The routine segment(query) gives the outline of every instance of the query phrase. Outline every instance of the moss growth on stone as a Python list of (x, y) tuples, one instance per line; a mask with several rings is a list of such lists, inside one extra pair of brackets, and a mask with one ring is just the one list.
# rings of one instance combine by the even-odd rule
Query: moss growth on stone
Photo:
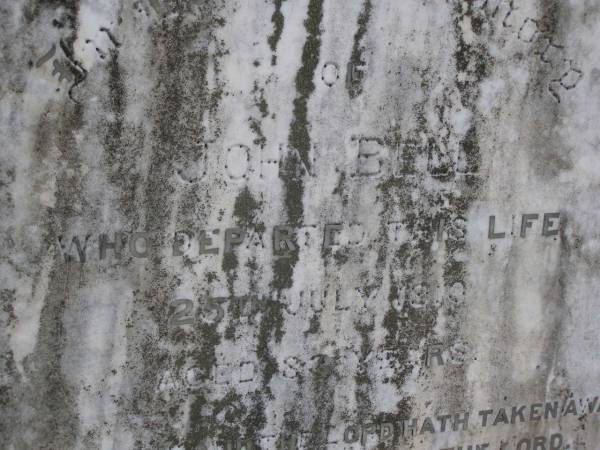
[[(371, 0), (364, 0), (363, 7), (357, 21), (357, 30), (354, 36), (354, 40), (350, 60), (350, 66), (354, 68), (361, 66), (365, 63), (362, 58), (362, 44), (361, 42), (367, 31), (368, 21), (369, 23), (372, 7)], [(355, 80), (347, 79), (346, 87), (348, 91), (350, 98), (356, 98), (362, 91), (362, 80)]]
[(299, 252), (297, 248), (296, 250), (290, 251), (288, 255), (274, 259), (273, 266), (273, 278), (271, 284), (272, 288), (279, 292), (292, 286), (293, 282), (293, 274), (295, 265), (299, 258)]
[(261, 202), (257, 201), (247, 187), (245, 187), (236, 198), (234, 205), (233, 215), (236, 219), (236, 223), (245, 230), (251, 229), (258, 232), (266, 230), (263, 222), (258, 220), (258, 216), (261, 210)]
[(264, 299), (263, 310), (257, 340), (257, 346), (256, 353), (263, 366), (263, 386), (267, 387), (274, 374), (278, 372), (278, 365), (276, 359), (271, 353), (269, 346), (269, 342), (273, 339), (278, 343), (283, 336), (283, 325), (284, 321), (283, 314), (283, 305), (278, 301), (270, 299)]
[(200, 445), (207, 436), (208, 438), (210, 429), (206, 423), (206, 419), (202, 413), (204, 407), (208, 405), (208, 403), (202, 394), (196, 394), (190, 405), (189, 414), (189, 427), (185, 438), (184, 445), (185, 450), (194, 450), (198, 449)]
[[(271, 18), (274, 28), (273, 33), (268, 38), (268, 42), (272, 52), (275, 53), (284, 28), (284, 17), (281, 11), (282, 4), (286, 0), (273, 0), (274, 5), (275, 9)], [(276, 65), (277, 58), (274, 53), (272, 56), (272, 65)]]
[(296, 86), (297, 96), (294, 102), (294, 109), (289, 138), (289, 144), (291, 148), (295, 149), (299, 152), (302, 163), (308, 168), (311, 166), (309, 158), (310, 145), (310, 139), (308, 127), (307, 108), (308, 99), (313, 92), (315, 87), (313, 80), (315, 71), (319, 62), (321, 41), (320, 37), (321, 33), (320, 26), (323, 16), (323, 0), (310, 0), (308, 8), (308, 16), (304, 23), (307, 33), (307, 37), (302, 54), (302, 64), (296, 76)]

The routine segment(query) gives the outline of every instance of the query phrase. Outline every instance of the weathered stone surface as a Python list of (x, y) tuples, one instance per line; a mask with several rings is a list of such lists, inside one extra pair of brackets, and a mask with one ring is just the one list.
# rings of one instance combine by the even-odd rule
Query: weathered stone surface
[(1, 236), (0, 279), (0, 447), (8, 449), (482, 449), (600, 449), (599, 270), (599, 195), (600, 6), (590, 0), (377, 0), (16, 0), (1, 2), (0, 171)]

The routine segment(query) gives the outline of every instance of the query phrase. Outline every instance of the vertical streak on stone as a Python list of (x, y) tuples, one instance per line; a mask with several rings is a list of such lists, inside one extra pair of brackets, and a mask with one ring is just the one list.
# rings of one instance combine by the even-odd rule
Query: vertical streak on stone
[(108, 85), (110, 98), (109, 99), (109, 107), (114, 117), (111, 121), (107, 123), (107, 127), (105, 139), (105, 149), (109, 157), (114, 158), (120, 153), (121, 140), (124, 130), (124, 114), (126, 103), (126, 94), (119, 66), (118, 51), (111, 50), (109, 65), (109, 78)]
[[(358, 363), (357, 372), (354, 378), (356, 383), (355, 396), (357, 404), (357, 412), (359, 421), (367, 420), (372, 410), (369, 388), (373, 385), (369, 375), (367, 358), (372, 351), (372, 343), (370, 338), (370, 334), (374, 329), (372, 325), (362, 324), (358, 318), (354, 326), (361, 338), (361, 346), (358, 355)], [(359, 73), (356, 69), (364, 64), (363, 55), (363, 40), (367, 32), (372, 10), (372, 5), (371, 0), (365, 0), (357, 20), (357, 29), (354, 35), (354, 40), (349, 62), (347, 66), (347, 71), (350, 71), (345, 80), (345, 86), (351, 99), (354, 99), (362, 93), (362, 77), (355, 79), (354, 75)], [(374, 269), (376, 289), (381, 287), (382, 278), (379, 274), (383, 273), (385, 268), (385, 262), (378, 258)]]
[[(302, 54), (301, 65), (295, 78), (296, 94), (293, 104), (293, 115), (288, 140), (290, 152), (284, 157), (280, 173), (284, 190), (284, 206), (287, 216), (288, 224), (295, 228), (302, 225), (304, 211), (303, 204), (304, 182), (303, 177), (307, 175), (311, 168), (310, 157), (311, 143), (308, 118), (308, 101), (315, 89), (314, 78), (320, 56), (321, 42), (321, 25), (323, 18), (323, 0), (309, 0), (307, 17), (304, 23), (307, 35)], [(317, 415), (314, 419), (308, 442), (309, 448), (324, 448), (327, 436), (328, 426), (333, 409), (333, 398), (335, 382), (332, 378), (335, 368), (335, 361), (326, 360), (320, 363), (314, 372), (314, 393)], [(291, 287), (293, 283), (293, 269), (299, 258), (297, 247), (289, 256), (275, 260), (273, 268), (273, 278), (272, 287), (278, 291)], [(260, 327), (261, 331), (270, 328), (274, 318), (276, 324), (275, 337), (279, 340), (282, 335), (283, 318), (280, 304), (271, 307), (273, 318), (264, 314)], [(263, 361), (270, 370), (278, 369), (271, 364), (274, 360), (265, 341), (262, 345)], [(290, 421), (295, 421), (295, 412), (291, 411), (287, 416), (285, 429)], [(264, 379), (266, 383), (273, 373), (266, 373)]]
[(69, 263), (66, 268), (60, 267), (56, 268), (54, 272), (50, 274), (50, 281), (40, 320), (40, 329), (33, 359), (35, 371), (32, 377), (31, 396), (28, 400), (34, 408), (35, 413), (31, 421), (27, 425), (29, 429), (36, 436), (33, 442), (42, 442), (50, 447), (65, 448), (72, 448), (78, 434), (78, 423), (76, 405), (76, 394), (75, 387), (69, 384), (64, 375), (62, 367), (62, 359), (67, 340), (63, 320), (64, 313), (68, 302), (70, 286), (69, 279)]
[[(409, 237), (393, 254), (387, 255), (386, 245), (382, 245), (379, 260), (389, 259), (390, 283), (389, 301), (390, 307), (385, 316), (383, 325), (386, 330), (385, 344), (397, 368), (392, 381), (401, 391), (407, 378), (414, 369), (409, 360), (409, 353), (418, 349), (423, 340), (443, 339), (445, 345), (450, 346), (460, 338), (459, 327), (464, 322), (464, 310), (455, 311), (442, 336), (433, 336), (439, 309), (444, 307), (431, 301), (436, 288), (433, 282), (437, 264), (431, 249), (437, 223), (442, 217), (447, 225), (446, 258), (442, 264), (443, 288), (446, 293), (457, 283), (466, 286), (466, 266), (458, 257), (465, 248), (464, 229), (462, 224), (479, 186), (480, 152), (477, 137), (476, 122), (459, 143), (459, 150), (465, 157), (466, 173), (457, 175), (455, 167), (448, 165), (431, 169), (429, 173), (419, 173), (414, 170), (415, 159), (441, 151), (436, 143), (437, 131), (429, 129), (425, 108), (429, 105), (425, 102), (414, 105), (416, 128), (407, 132), (402, 140), (404, 167), (411, 168), (406, 175), (393, 176), (379, 185), (383, 201), (382, 224), (391, 218), (393, 212), (403, 214), (402, 222)], [(467, 44), (463, 38), (460, 23), (465, 15), (471, 14), (470, 7), (463, 12), (460, 4), (455, 10), (454, 25), (457, 50), (455, 56), (457, 77), (455, 81), (461, 108), (469, 109), (476, 117), (476, 103), (479, 93), (478, 83), (486, 74), (488, 57), (485, 48), (479, 44)], [(452, 403), (445, 406), (452, 409), (463, 404), (464, 392), (456, 388), (464, 385), (464, 371), (459, 368), (443, 368), (452, 387)], [(399, 404), (396, 416), (410, 417), (409, 402), (403, 399)], [(427, 77), (428, 69), (422, 73), (422, 85), (426, 99), (432, 95)], [(448, 189), (433, 189), (428, 185), (429, 177), (437, 177), (437, 183), (444, 183)], [(385, 231), (382, 225), (381, 238), (386, 241)], [(402, 320), (397, 305), (402, 305)], [(386, 421), (395, 416), (386, 415)], [(462, 77), (458, 77), (459, 72), (465, 72)]]
[(334, 398), (335, 391), (338, 381), (338, 376), (336, 368), (338, 355), (337, 353), (333, 358), (326, 356), (319, 359), (317, 365), (313, 370), (312, 385), (316, 412), (307, 440), (307, 448), (318, 450), (327, 450), (328, 446), (327, 443), (331, 418), (333, 414), (335, 405)]
[(350, 98), (356, 98), (362, 91), (362, 79), (354, 79), (354, 69), (364, 64), (365, 62), (362, 58), (362, 40), (366, 34), (372, 7), (371, 0), (365, 0), (357, 22), (358, 27), (354, 37), (354, 42), (348, 68), (350, 75), (346, 77), (346, 88), (348, 91)]
[(277, 57), (276, 53), (277, 49), (277, 46), (282, 34), (284, 26), (284, 18), (283, 14), (281, 10), (282, 5), (285, 0), (273, 0), (275, 8), (271, 19), (273, 23), (274, 27), (273, 34), (268, 37), (268, 42), (273, 53), (271, 63), (272, 65), (276, 65), (277, 61)]
[[(284, 187), (284, 204), (287, 214), (288, 223), (292, 226), (297, 227), (301, 225), (303, 217), (303, 177), (310, 168), (310, 156), (311, 142), (309, 132), (308, 114), (307, 107), (309, 98), (315, 88), (313, 81), (314, 75), (320, 57), (320, 27), (323, 15), (323, 0), (309, 0), (307, 19), (304, 23), (307, 35), (302, 54), (301, 66), (297, 73), (295, 82), (297, 95), (294, 101), (293, 115), (288, 140), (291, 151), (283, 160), (283, 166), (280, 174)], [(292, 286), (293, 269), (298, 259), (298, 249), (287, 258), (281, 258), (274, 263), (273, 287), (279, 291)]]
[[(156, 61), (156, 85), (151, 105), (152, 130), (151, 135), (152, 146), (149, 160), (148, 173), (144, 175), (145, 185), (140, 198), (135, 198), (135, 209), (130, 208), (128, 216), (130, 224), (138, 214), (146, 230), (155, 231), (161, 234), (161, 241), (168, 248), (172, 238), (167, 233), (173, 221), (186, 226), (195, 219), (206, 217), (201, 205), (192, 201), (185, 203), (189, 191), (198, 187), (176, 185), (177, 166), (198, 160), (205, 131), (204, 124), (205, 112), (213, 110), (213, 102), (219, 102), (219, 95), (212, 96), (207, 87), (207, 61), (210, 56), (209, 45), (214, 39), (212, 30), (222, 23), (215, 19), (219, 7), (213, 1), (200, 4), (178, 4), (172, 14), (156, 23), (150, 29), (154, 53), (147, 57)], [(145, 261), (147, 270), (139, 280), (134, 302), (135, 320), (152, 323), (154, 327), (140, 326), (130, 329), (128, 340), (128, 356), (138, 363), (130, 375), (134, 382), (129, 413), (145, 422), (150, 419), (154, 423), (152, 433), (139, 426), (134, 436), (140, 448), (171, 448), (185, 443), (185, 448), (197, 448), (207, 436), (206, 420), (201, 411), (206, 402), (202, 390), (191, 394), (189, 415), (184, 415), (179, 409), (187, 406), (183, 392), (178, 391), (164, 399), (157, 390), (157, 383), (167, 371), (181, 383), (185, 373), (182, 369), (187, 359), (203, 373), (199, 381), (207, 381), (216, 362), (215, 348), (221, 340), (216, 324), (202, 324), (189, 333), (169, 327), (169, 304), (173, 294), (173, 286), (181, 279), (173, 271), (171, 261), (164, 261), (159, 254)], [(173, 417), (189, 417), (187, 427), (177, 426)], [(180, 203), (190, 205), (191, 209), (177, 207)], [(207, 185), (201, 184), (200, 189), (208, 189)], [(209, 199), (209, 191), (203, 194)]]
[[(391, 305), (385, 316), (383, 326), (387, 329), (386, 346), (397, 362), (399, 367), (391, 381), (401, 390), (407, 377), (414, 368), (409, 362), (409, 352), (417, 349), (421, 341), (429, 336), (434, 326), (437, 312), (430, 303), (421, 308), (413, 307), (412, 301), (417, 301), (416, 290), (425, 283), (428, 293), (431, 289), (428, 282), (433, 262), (430, 249), (431, 243), (432, 218), (430, 214), (430, 207), (428, 203), (422, 204), (412, 199), (412, 192), (422, 192), (423, 186), (407, 177), (401, 177), (390, 179), (380, 184), (384, 206), (382, 218), (382, 224), (386, 222), (387, 218), (395, 208), (406, 213), (403, 222), (410, 239), (389, 257), (388, 270), (390, 270), (390, 291), (388, 297), (390, 303), (397, 302), (404, 305), (403, 312), (407, 314), (407, 322), (400, 322), (399, 312)], [(386, 251), (382, 246), (380, 258), (384, 257)], [(393, 268), (397, 268), (400, 274), (395, 276)], [(414, 149), (411, 151), (423, 151), (423, 149)]]
[[(319, 61), (321, 41), (320, 36), (321, 32), (320, 28), (323, 16), (323, 0), (310, 0), (308, 7), (308, 15), (304, 23), (307, 33), (307, 37), (302, 54), (302, 64), (296, 76), (296, 88), (297, 94), (294, 104), (293, 119), (290, 127), (289, 142), (290, 147), (298, 152), (300, 156), (300, 160), (308, 170), (311, 166), (309, 156), (311, 142), (309, 132), (308, 114), (307, 107), (308, 101), (315, 88), (313, 81), (315, 72)], [(301, 206), (296, 210), (288, 211), (291, 216), (289, 218), (294, 224), (298, 224), (301, 219), (302, 211)]]
[(355, 323), (355, 327), (361, 338), (360, 352), (358, 354), (358, 365), (355, 377), (356, 387), (355, 393), (357, 406), (357, 410), (359, 423), (365, 423), (371, 414), (372, 410), (372, 404), (369, 389), (373, 384), (369, 375), (369, 364), (366, 359), (372, 354), (373, 349), (370, 335), (374, 330), (374, 324), (365, 324)]
[[(180, 20), (175, 19), (173, 25), (167, 23), (158, 25), (154, 39), (158, 61), (158, 72), (162, 77), (155, 95), (157, 112), (152, 132), (152, 149), (144, 193), (145, 198), (139, 202), (147, 229), (163, 231), (167, 229), (171, 215), (175, 214), (171, 197), (174, 192), (171, 182), (172, 165), (177, 153), (176, 138), (179, 129), (177, 120), (181, 112), (183, 100), (183, 81), (180, 77), (185, 62), (183, 33)], [(167, 310), (169, 295), (167, 288), (170, 283), (168, 272), (159, 257), (148, 261), (149, 276), (141, 281), (140, 294), (134, 298), (134, 310), (139, 317), (145, 317), (155, 323), (158, 330), (158, 336), (142, 328), (138, 331), (132, 330), (133, 335), (128, 339), (129, 347), (128, 351), (133, 359), (141, 359), (139, 372), (134, 374), (135, 383), (132, 394), (133, 413), (140, 418), (160, 416), (160, 432), (167, 434), (171, 432), (165, 411), (161, 411), (156, 392), (156, 384), (162, 370), (168, 370), (169, 354), (158, 346), (159, 338), (168, 335)], [(151, 445), (147, 440), (151, 438), (140, 430), (135, 436), (142, 446)]]
[(278, 366), (275, 357), (270, 353), (269, 342), (274, 336), (278, 343), (283, 336), (283, 308), (281, 303), (271, 299), (263, 300), (262, 315), (257, 338), (257, 350), (256, 348), (257, 358), (262, 361), (263, 369), (263, 385), (269, 393), (268, 385), (272, 377), (278, 370)]
[[(444, 288), (447, 293), (458, 283), (466, 290), (468, 286), (467, 275), (468, 266), (459, 256), (466, 250), (466, 232), (460, 224), (466, 219), (471, 205), (477, 196), (482, 182), (479, 173), (481, 162), (481, 152), (479, 144), (479, 132), (478, 128), (480, 117), (477, 110), (477, 101), (480, 96), (480, 82), (489, 75), (491, 58), (485, 45), (477, 42), (477, 38), (472, 42), (467, 42), (462, 32), (461, 21), (471, 21), (476, 13), (471, 3), (464, 3), (455, 7), (454, 31), (456, 42), (456, 50), (454, 55), (456, 63), (456, 82), (462, 106), (473, 113), (472, 125), (459, 144), (459, 151), (464, 155), (465, 165), (465, 175), (461, 178), (457, 178), (455, 185), (461, 196), (449, 195), (450, 217), (445, 217), (445, 224), (455, 220), (455, 225), (448, 234), (446, 245), (447, 255), (444, 267)], [(457, 367), (446, 367), (446, 375), (452, 377), (452, 397), (448, 406), (454, 407), (468, 404), (469, 400), (466, 396), (466, 370), (464, 364)], [(469, 323), (464, 303), (457, 307), (455, 319), (448, 322), (445, 339), (448, 345), (458, 344), (460, 340), (460, 327)]]
[[(48, 286), (40, 316), (39, 330), (34, 351), (30, 358), (32, 370), (30, 375), (31, 383), (24, 396), (25, 402), (29, 404), (34, 412), (30, 417), (24, 420), (24, 431), (34, 436), (30, 442), (43, 443), (49, 447), (62, 448), (71, 448), (76, 441), (78, 433), (77, 395), (75, 386), (70, 383), (63, 370), (63, 359), (67, 341), (64, 319), (65, 311), (68, 307), (68, 302), (71, 285), (69, 274), (70, 266), (64, 267), (61, 259), (56, 259), (55, 266), (50, 272)], [(63, 160), (78, 174), (79, 158), (78, 146), (74, 136), (83, 126), (85, 112), (82, 105), (67, 101), (56, 113), (60, 120), (56, 127), (47, 133), (51, 139), (55, 138)], [(72, 206), (79, 201), (83, 207), (82, 180), (76, 175), (63, 174), (56, 181), (56, 204), (52, 214), (44, 214), (43, 219), (60, 230), (66, 229), (67, 221), (77, 215)], [(67, 46), (71, 48), (77, 37), (78, 2), (64, 2), (70, 32), (65, 41)], [(28, 5), (25, 11), (25, 19), (31, 23), (41, 15), (40, 5)], [(41, 136), (36, 137), (36, 147), (46, 149), (48, 137), (44, 131)], [(60, 218), (56, 224), (54, 217)]]

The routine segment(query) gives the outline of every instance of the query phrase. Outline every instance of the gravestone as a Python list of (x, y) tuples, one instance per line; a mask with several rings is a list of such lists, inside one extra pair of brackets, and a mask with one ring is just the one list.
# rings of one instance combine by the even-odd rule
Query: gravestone
[(2, 247), (0, 261), (0, 447), (8, 449), (134, 449), (205, 450), (280, 449), (591, 450), (600, 448), (600, 360), (598, 356), (600, 237), (599, 182), (600, 10), (594, 1), (524, 0), (188, 0), (16, 0), (1, 3), (0, 184)]

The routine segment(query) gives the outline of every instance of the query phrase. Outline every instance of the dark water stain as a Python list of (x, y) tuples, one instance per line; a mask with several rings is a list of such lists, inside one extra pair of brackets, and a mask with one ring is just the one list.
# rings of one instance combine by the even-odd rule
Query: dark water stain
[(112, 49), (107, 63), (108, 81), (108, 94), (105, 101), (105, 109), (110, 112), (107, 119), (100, 124), (104, 142), (104, 162), (108, 172), (108, 178), (119, 194), (119, 211), (131, 220), (132, 229), (138, 229), (140, 213), (136, 204), (136, 190), (142, 179), (137, 167), (139, 160), (142, 155), (145, 137), (142, 131), (127, 123), (125, 115), (128, 99), (128, 94), (126, 86), (126, 75), (119, 59), (119, 53)]
[[(165, 234), (172, 220), (182, 224), (196, 223), (207, 215), (204, 202), (195, 201), (206, 185), (189, 184), (181, 192), (181, 203), (177, 210), (173, 199), (178, 181), (177, 170), (191, 161), (196, 161), (205, 149), (203, 145), (205, 112), (215, 109), (220, 99), (219, 89), (209, 91), (207, 80), (209, 58), (215, 58), (215, 68), (218, 55), (209, 54), (209, 44), (214, 41), (213, 30), (223, 23), (216, 16), (219, 11), (219, 2), (208, 1), (200, 4), (182, 3), (165, 5), (174, 13), (150, 25), (148, 30), (152, 48), (147, 57), (149, 68), (155, 75), (155, 85), (151, 92), (152, 100), (147, 112), (152, 129), (147, 139), (150, 143), (147, 172), (139, 178), (144, 184), (136, 189), (136, 195), (122, 211), (126, 226), (136, 230), (135, 223), (139, 220), (147, 230), (157, 230), (164, 242), (172, 242)], [(169, 304), (177, 285), (177, 277), (172, 274), (169, 263), (157, 256), (146, 261), (144, 275), (139, 282), (139, 293), (134, 300), (132, 320), (133, 326), (128, 329), (127, 359), (135, 362), (127, 375), (133, 387), (127, 395), (131, 402), (122, 413), (139, 417), (154, 417), (156, 424), (150, 429), (135, 429), (134, 438), (140, 448), (172, 447), (181, 433), (170, 418), (173, 411), (178, 412), (178, 404), (183, 403), (183, 392), (173, 392), (169, 399), (163, 399), (156, 385), (166, 371), (181, 372), (181, 352), (189, 348), (189, 362), (199, 369), (201, 381), (207, 382), (217, 361), (216, 348), (222, 338), (216, 327), (199, 320), (190, 332), (174, 332), (169, 320)], [(126, 151), (131, 159), (130, 148), (138, 152), (138, 147), (129, 144), (138, 137), (134, 129), (117, 121), (109, 125), (114, 131), (113, 139), (108, 141), (110, 150), (106, 157), (120, 158), (115, 153)], [(124, 106), (118, 98), (124, 70), (113, 65), (110, 74), (113, 99), (107, 103), (117, 111)], [(203, 429), (203, 424), (190, 423), (189, 430), (182, 438), (188, 448), (193, 447), (199, 439), (197, 429)], [(200, 394), (193, 393), (190, 417), (199, 417), (194, 408), (202, 401)], [(174, 350), (168, 350), (158, 344), (166, 340)], [(151, 321), (154, 327), (134, 325)], [(185, 210), (181, 205), (190, 205)]]
[[(525, 117), (532, 117), (517, 131), (528, 150), (528, 160), (533, 176), (540, 180), (558, 179), (562, 172), (572, 170), (571, 155), (558, 132), (565, 113), (562, 104), (548, 94), (548, 82), (562, 74), (562, 70), (542, 61), (539, 54), (549, 41), (559, 44), (567, 43), (568, 35), (565, 24), (569, 22), (570, 8), (566, 7), (563, 2), (552, 0), (539, 1), (536, 17), (541, 37), (533, 43), (528, 55), (529, 86), (520, 103), (519, 113)], [(556, 266), (548, 270), (554, 273), (553, 277), (548, 276), (547, 289), (542, 297), (545, 303), (541, 320), (546, 324), (542, 345), (542, 364), (537, 368), (536, 377), (541, 381), (536, 396), (541, 398), (563, 387), (554, 385), (558, 373), (568, 379), (568, 369), (564, 364), (560, 343), (564, 333), (565, 320), (570, 315), (565, 299), (568, 295), (569, 265), (572, 260), (572, 251), (563, 233), (565, 224), (561, 225), (560, 248)], [(508, 258), (509, 263), (502, 278), (501, 317), (499, 342), (510, 342), (513, 334), (514, 323), (519, 313), (518, 300), (519, 293), (515, 291), (515, 281), (524, 256), (516, 245), (511, 248)], [(499, 379), (510, 380), (514, 369), (509, 359), (498, 371)]]
[(77, 387), (69, 382), (63, 372), (62, 361), (67, 343), (66, 329), (63, 320), (69, 297), (68, 293), (71, 289), (71, 284), (74, 277), (67, 268), (60, 267), (51, 273), (48, 290), (40, 316), (40, 326), (32, 360), (35, 371), (30, 375), (31, 383), (26, 402), (32, 405), (35, 412), (32, 418), (26, 421), (28, 432), (34, 436), (33, 442), (43, 443), (51, 448), (73, 448), (79, 431), (79, 420), (77, 408)]
[[(387, 298), (390, 304), (382, 325), (386, 330), (385, 345), (388, 359), (391, 359), (394, 374), (390, 381), (401, 388), (414, 367), (409, 362), (409, 352), (418, 349), (421, 341), (429, 336), (435, 324), (437, 311), (433, 305), (427, 303), (422, 307), (416, 307), (423, 302), (414, 291), (421, 286), (425, 287), (426, 296), (430, 295), (434, 287), (428, 281), (432, 279), (433, 259), (430, 248), (434, 219), (431, 212), (432, 208), (430, 203), (415, 203), (412, 199), (412, 192), (421, 190), (421, 186), (404, 177), (389, 180), (379, 185), (384, 199), (384, 214), (396, 208), (406, 212), (403, 223), (409, 236), (408, 241), (402, 244), (391, 256), (390, 266), (400, 269), (399, 277), (391, 272), (391, 288)], [(404, 304), (403, 311), (397, 311), (393, 304)]]
[(121, 70), (119, 65), (118, 54), (116, 51), (111, 51), (111, 56), (108, 66), (109, 79), (108, 86), (109, 90), (108, 103), (108, 109), (114, 115), (114, 119), (106, 123), (105, 150), (110, 158), (113, 159), (121, 153), (123, 153), (120, 148), (124, 130), (124, 115), (127, 99), (127, 95)]
[[(378, 256), (378, 264), (390, 271), (390, 290), (387, 297), (390, 307), (384, 317), (382, 325), (386, 331), (385, 343), (386, 357), (390, 366), (394, 368), (394, 374), (389, 381), (401, 389), (414, 366), (409, 362), (410, 351), (417, 350), (421, 341), (428, 337), (435, 323), (437, 312), (430, 304), (422, 308), (413, 307), (412, 301), (421, 302), (412, 291), (420, 285), (424, 285), (427, 292), (431, 292), (432, 287), (428, 281), (431, 277), (433, 262), (430, 247), (434, 219), (431, 212), (435, 204), (439, 203), (439, 199), (431, 199), (423, 193), (424, 189), (418, 177), (393, 176), (378, 185), (383, 204), (379, 234), (381, 244)], [(431, 135), (431, 130), (427, 129), (424, 113), (424, 105), (418, 103), (412, 110), (416, 118), (417, 128), (407, 133), (402, 142), (402, 164), (404, 173), (416, 173), (415, 164), (416, 159), (428, 154), (429, 148), (417, 137), (422, 134)], [(395, 212), (401, 212), (403, 216), (402, 224), (410, 238), (390, 254), (390, 244), (387, 230), (384, 225)], [(396, 309), (395, 304), (403, 304), (402, 312)], [(392, 136), (387, 139), (392, 142), (400, 138)], [(390, 269), (393, 267), (400, 271), (397, 275)], [(422, 201), (414, 201), (413, 193)], [(386, 259), (391, 259), (387, 268)], [(423, 89), (429, 89), (426, 82)]]
[[(467, 267), (458, 256), (465, 250), (465, 231), (463, 224), (481, 183), (478, 173), (481, 163), (481, 153), (478, 136), (477, 120), (459, 144), (459, 153), (465, 158), (466, 174), (457, 174), (454, 166), (429, 168), (427, 173), (417, 174), (414, 161), (430, 157), (441, 149), (434, 145), (437, 131), (429, 129), (425, 115), (425, 104), (418, 104), (412, 109), (418, 126), (402, 134), (402, 173), (417, 175), (413, 177), (392, 177), (379, 184), (383, 206), (381, 223), (386, 223), (394, 213), (401, 213), (403, 226), (409, 238), (389, 256), (387, 248), (387, 232), (383, 226), (380, 232), (382, 248), (377, 260), (384, 261), (391, 256), (390, 267), (396, 268), (390, 275), (391, 287), (387, 297), (391, 305), (384, 318), (386, 357), (394, 373), (389, 381), (401, 389), (414, 368), (409, 361), (409, 352), (418, 350), (423, 340), (431, 339), (440, 308), (447, 308), (432, 301), (438, 287), (433, 280), (437, 263), (431, 249), (441, 219), (446, 225), (446, 257), (442, 265), (443, 290), (447, 293), (456, 282), (466, 286)], [(461, 106), (476, 112), (476, 104), (479, 94), (479, 83), (489, 74), (491, 61), (484, 44), (479, 42), (467, 43), (462, 35), (460, 24), (464, 16), (471, 13), (469, 4), (460, 4), (453, 10), (454, 32), (456, 41), (455, 64), (456, 72), (466, 72), (464, 79), (456, 78), (455, 85), (458, 90)], [(448, 313), (449, 318), (443, 337), (445, 344), (450, 345), (461, 339), (458, 334), (465, 312), (460, 308)], [(463, 369), (445, 369), (450, 383), (457, 386), (449, 396), (453, 405), (464, 405), (464, 395), (459, 386), (466, 386)], [(450, 188), (432, 192), (424, 183), (429, 177), (433, 177)], [(410, 417), (410, 398), (404, 398), (398, 406), (404, 418)], [(424, 81), (421, 85), (426, 98), (432, 95), (426, 71), (422, 73)], [(436, 112), (443, 117), (443, 108), (453, 106), (441, 104)], [(391, 135), (386, 141), (391, 142), (398, 139)], [(462, 195), (454, 195), (452, 190), (458, 190)], [(428, 136), (425, 141), (418, 136)], [(402, 304), (402, 311), (396, 310)]]
[[(73, 289), (76, 279), (77, 265), (63, 267), (60, 258), (49, 274), (48, 286), (40, 316), (39, 330), (33, 354), (29, 357), (31, 362), (30, 385), (23, 403), (31, 405), (34, 412), (26, 425), (34, 437), (33, 442), (39, 442), (59, 448), (71, 448), (76, 439), (79, 425), (77, 406), (77, 387), (70, 382), (63, 372), (63, 359), (68, 340), (64, 322), (65, 314), (68, 309), (69, 292)], [(82, 105), (64, 101), (58, 110), (51, 112), (56, 121), (52, 124), (48, 117), (42, 116), (40, 123), (36, 130), (34, 149), (35, 158), (42, 160), (46, 154), (49, 142), (54, 142), (61, 153), (61, 159), (72, 172), (62, 171), (56, 176), (56, 201), (53, 209), (40, 212), (40, 219), (46, 234), (53, 236), (60, 235), (67, 227), (68, 221), (80, 215), (77, 205), (84, 210), (90, 207), (84, 196), (84, 181), (81, 175), (81, 163), (78, 146), (75, 135), (83, 129), (85, 122), (85, 114)]]
[[(444, 291), (449, 292), (455, 284), (468, 286), (467, 266), (460, 256), (465, 252), (467, 231), (464, 225), (471, 205), (476, 198), (483, 181), (478, 174), (481, 164), (481, 150), (479, 142), (477, 103), (480, 93), (480, 83), (491, 73), (493, 62), (484, 41), (467, 43), (464, 38), (460, 24), (464, 17), (473, 17), (473, 4), (464, 4), (455, 8), (454, 32), (457, 48), (455, 52), (455, 67), (457, 72), (465, 72), (466, 78), (463, 82), (456, 77), (456, 86), (459, 92), (461, 104), (474, 113), (473, 124), (459, 144), (459, 153), (464, 156), (465, 174), (457, 179), (455, 184), (461, 194), (447, 193), (444, 203), (448, 205), (444, 219), (447, 233), (446, 246), (446, 258), (443, 268)], [(449, 318), (444, 338), (448, 346), (461, 343), (460, 327), (468, 320), (464, 303), (457, 305), (443, 305)], [(445, 374), (454, 387), (449, 398), (450, 406), (457, 407), (465, 404), (466, 369), (464, 365), (455, 366), (445, 366)]]

